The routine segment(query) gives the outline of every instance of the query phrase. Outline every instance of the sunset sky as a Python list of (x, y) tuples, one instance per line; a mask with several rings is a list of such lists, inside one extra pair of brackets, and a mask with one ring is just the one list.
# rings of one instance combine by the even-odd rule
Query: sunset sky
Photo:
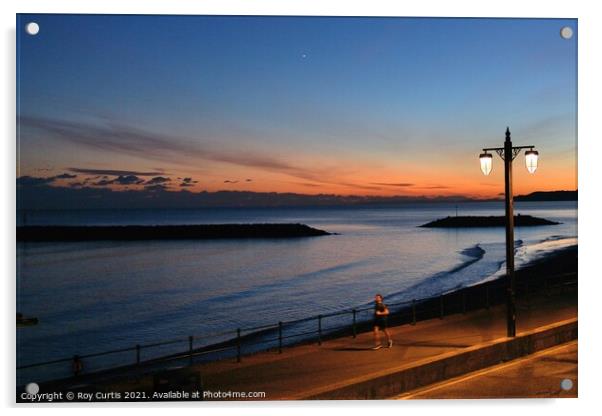
[[(503, 190), (503, 163), (496, 155), (491, 176), (482, 176), (477, 158), (482, 148), (502, 146), (506, 126), (510, 127), (515, 145), (535, 145), (540, 153), (540, 166), (535, 175), (526, 173), (523, 154), (515, 160), (515, 194), (523, 194), (538, 190), (576, 190), (576, 86), (577, 20), (491, 19), (140, 16), (19, 15), (17, 52), (19, 161), (17, 175), (55, 187), (191, 191), (231, 190), (315, 194), (497, 197)], [(22, 30), (29, 21), (39, 22), (40, 34), (31, 37)], [(566, 41), (559, 33), (563, 26), (571, 26), (576, 36)]]

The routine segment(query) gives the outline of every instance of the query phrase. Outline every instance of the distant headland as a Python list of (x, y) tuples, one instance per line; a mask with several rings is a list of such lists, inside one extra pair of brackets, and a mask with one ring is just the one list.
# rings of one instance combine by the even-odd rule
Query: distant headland
[[(455, 217), (448, 217), (430, 222), (419, 226), (419, 227), (432, 228), (461, 228), (484, 227), (505, 227), (505, 216), (457, 216)], [(514, 226), (532, 226), (555, 225), (560, 224), (560, 223), (528, 215), (516, 215), (514, 218)]]
[(541, 191), (535, 192), (525, 195), (515, 196), (514, 199), (516, 201), (578, 201), (578, 191), (560, 191)]
[(17, 241), (37, 242), (56, 241), (79, 241), (112, 240), (130, 241), (139, 240), (169, 240), (202, 239), (241, 239), (310, 237), (331, 235), (331, 233), (310, 227), (304, 224), (282, 224), (273, 223), (269, 224), (221, 224), (195, 225), (119, 226), (27, 226), (17, 227)]

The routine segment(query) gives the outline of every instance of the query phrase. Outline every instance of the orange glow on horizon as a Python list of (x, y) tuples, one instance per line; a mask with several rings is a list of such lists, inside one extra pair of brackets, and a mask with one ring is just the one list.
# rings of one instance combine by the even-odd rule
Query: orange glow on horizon
[[(366, 176), (355, 175), (342, 178), (337, 181), (322, 182), (269, 174), (234, 176), (230, 180), (219, 177), (209, 177), (181, 187), (182, 181), (175, 178), (196, 177), (192, 174), (185, 173), (164, 175), (171, 179), (165, 183), (165, 189), (171, 191), (205, 192), (232, 191), (291, 193), (312, 195), (325, 194), (348, 196), (381, 196), (385, 197), (402, 196), (418, 197), (461, 196), (483, 199), (503, 197), (504, 187), (503, 173), (499, 168), (486, 177), (481, 174), (476, 165), (470, 175), (453, 171), (425, 176), (409, 176), (397, 180), (398, 176)], [(515, 196), (538, 191), (569, 190), (577, 189), (576, 173), (572, 169), (557, 170), (542, 168), (532, 175), (521, 171), (518, 166), (514, 168), (513, 188)], [(114, 191), (137, 190), (145, 189), (144, 184), (124, 185), (113, 185), (103, 186)], [(51, 185), (55, 186), (69, 186), (75, 181), (61, 179)], [(85, 186), (99, 187), (91, 181)]]
[[(159, 168), (139, 159), (125, 158), (109, 164), (88, 164), (90, 173), (103, 169), (113, 174), (83, 173), (68, 168), (45, 170), (43, 175), (36, 169), (21, 170), (20, 175), (53, 177), (70, 172), (77, 177), (56, 179), (50, 185), (70, 187), (103, 187), (115, 191), (142, 190), (151, 185), (151, 180), (157, 176), (169, 179), (161, 184), (165, 190), (197, 192), (238, 191), (288, 193), (312, 195), (324, 194), (346, 196), (380, 196), (387, 197), (400, 196), (419, 197), (460, 196), (481, 199), (501, 198), (504, 191), (503, 163), (500, 158), (495, 157), (491, 174), (485, 177), (481, 172), (477, 152), (451, 152), (429, 153), (429, 160), (423, 162), (406, 154), (357, 154), (341, 152), (335, 160), (328, 156), (300, 153), (291, 159), (284, 157), (279, 158), (280, 165), (248, 166), (234, 163), (185, 159), (179, 164), (164, 164)], [(540, 148), (540, 160), (538, 170), (533, 175), (527, 172), (522, 154), (515, 159), (513, 167), (513, 190), (515, 195), (522, 195), (537, 191), (577, 190), (577, 163), (573, 152), (546, 152)], [(133, 174), (140, 173), (135, 183), (120, 183), (116, 180), (124, 165)], [(78, 166), (76, 161), (64, 161), (63, 166)], [(103, 179), (112, 183), (100, 183)]]

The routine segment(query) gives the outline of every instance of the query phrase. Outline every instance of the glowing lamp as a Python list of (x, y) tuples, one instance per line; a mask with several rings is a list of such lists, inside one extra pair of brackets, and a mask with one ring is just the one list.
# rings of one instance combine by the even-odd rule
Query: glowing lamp
[(484, 175), (489, 175), (492, 169), (492, 156), (493, 155), (486, 152), (479, 155), (481, 169)]
[(532, 174), (536, 171), (538, 164), (538, 151), (532, 149), (525, 151), (525, 156), (526, 166), (527, 170)]

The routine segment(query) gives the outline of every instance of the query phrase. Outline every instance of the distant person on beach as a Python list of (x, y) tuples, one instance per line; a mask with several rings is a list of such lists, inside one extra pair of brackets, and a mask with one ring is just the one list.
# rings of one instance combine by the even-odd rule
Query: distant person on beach
[(387, 318), (389, 314), (389, 311), (387, 307), (383, 302), (383, 297), (379, 294), (375, 294), (374, 321), (374, 329), (373, 327), (375, 345), (373, 348), (375, 351), (383, 347), (380, 340), (380, 331), (383, 331), (387, 337), (387, 345), (389, 349), (394, 345), (387, 327)]

